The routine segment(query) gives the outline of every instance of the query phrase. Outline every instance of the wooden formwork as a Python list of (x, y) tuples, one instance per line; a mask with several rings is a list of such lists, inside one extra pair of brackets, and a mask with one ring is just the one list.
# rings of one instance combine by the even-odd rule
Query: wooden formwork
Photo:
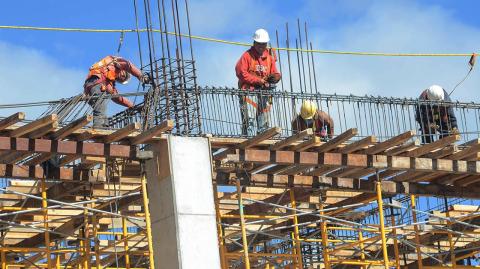
[[(357, 138), (357, 130), (351, 129), (326, 142), (314, 137), (309, 129), (282, 140), (274, 139), (281, 129), (273, 128), (250, 139), (232, 139), (207, 136), (211, 144), (217, 214), (222, 268), (242, 268), (248, 259), (250, 268), (331, 268), (338, 266), (370, 268), (386, 266), (415, 268), (441, 265), (462, 268), (466, 267), (449, 262), (474, 256), (480, 243), (476, 226), (479, 221), (476, 206), (453, 204), (433, 212), (411, 210), (416, 197), (459, 197), (479, 199), (480, 164), (478, 160), (479, 139), (457, 146), (458, 136), (450, 136), (424, 146), (415, 141), (415, 133), (411, 131), (381, 142), (373, 136)], [(95, 267), (122, 266), (147, 268), (149, 257), (141, 181), (141, 168), (136, 146), (161, 139), (161, 134), (171, 129), (173, 124), (168, 121), (143, 133), (136, 122), (120, 130), (94, 130), (85, 127), (92, 119), (86, 116), (65, 126), (58, 126), (56, 114), (25, 124), (18, 124), (24, 117), (21, 112), (0, 121), (0, 176), (5, 179), (0, 196), (2, 233), (0, 250), (2, 266), (11, 268), (38, 267)], [(54, 158), (57, 165), (45, 170), (45, 162)], [(396, 213), (409, 211), (410, 219)], [(404, 203), (389, 202), (391, 198)]]

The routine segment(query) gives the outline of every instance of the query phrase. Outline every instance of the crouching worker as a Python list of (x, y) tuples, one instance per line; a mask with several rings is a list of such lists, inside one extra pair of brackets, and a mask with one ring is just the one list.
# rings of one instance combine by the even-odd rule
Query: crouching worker
[(242, 123), (242, 135), (254, 135), (253, 128), (256, 122), (257, 130), (257, 134), (269, 128), (269, 113), (272, 105), (271, 92), (275, 86), (281, 79), (281, 75), (277, 69), (276, 64), (276, 58), (272, 49), (267, 48), (267, 44), (270, 39), (267, 31), (263, 29), (258, 29), (253, 36), (253, 46), (241, 56), (235, 67), (236, 74), (239, 80), (238, 85), (240, 89), (248, 91), (256, 90), (261, 92), (248, 95), (240, 96), (240, 108)]
[[(418, 104), (416, 107), (416, 121), (419, 123), (422, 143), (430, 143), (434, 141), (434, 135), (438, 133), (440, 139), (444, 137), (460, 133), (458, 132), (457, 120), (454, 114), (453, 107), (449, 104)], [(440, 86), (436, 85), (432, 85), (421, 93), (419, 100), (438, 101), (443, 101), (450, 102), (451, 100), (447, 92)]]
[(313, 102), (309, 100), (305, 100), (302, 104), (300, 112), (292, 122), (292, 129), (294, 134), (309, 128), (313, 128), (312, 129), (315, 135), (321, 137), (323, 141), (333, 138), (334, 132), (334, 123), (332, 118), (325, 112), (321, 110), (317, 109), (317, 105)]
[[(131, 75), (135, 76), (143, 84), (152, 82), (148, 74), (142, 75), (141, 71), (132, 63), (129, 61), (120, 57), (111, 56), (107, 56), (91, 66), (84, 85), (84, 93), (88, 96), (97, 97), (95, 98), (91, 98), (88, 102), (93, 109), (93, 128), (103, 128), (108, 127), (108, 119), (106, 115), (108, 102), (109, 98), (103, 98), (107, 94), (114, 95), (118, 94), (118, 90), (116, 88), (116, 83), (127, 84)], [(111, 98), (114, 102), (128, 108), (133, 107), (133, 102), (122, 96)]]

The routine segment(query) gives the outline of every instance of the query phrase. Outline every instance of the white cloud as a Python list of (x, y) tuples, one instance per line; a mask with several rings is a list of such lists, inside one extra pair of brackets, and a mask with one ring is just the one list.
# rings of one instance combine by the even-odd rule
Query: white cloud
[[(296, 32), (296, 21), (291, 16), (312, 14), (317, 10), (322, 10), (315, 16), (307, 16), (309, 25), (315, 25), (308, 33), (316, 48), (351, 51), (434, 53), (474, 52), (480, 40), (480, 30), (459, 22), (450, 11), (437, 6), (423, 6), (415, 1), (365, 1), (360, 5), (345, 5), (322, 1), (323, 9), (320, 9), (318, 1), (310, 1), (290, 14), (269, 14), (278, 21), (267, 21), (272, 37), (274, 28), (280, 29), (284, 40), (284, 20), (291, 20), (291, 48)], [(417, 97), (421, 90), (432, 84), (440, 84), (450, 91), (466, 73), (468, 57), (405, 57), (407, 58), (316, 54), (315, 59), (319, 85), (323, 92), (360, 95), (371, 94), (387, 96)], [(244, 5), (250, 5), (249, 1), (238, 1), (221, 4), (216, 0), (196, 2), (206, 10), (210, 10), (217, 15), (199, 24), (193, 24), (196, 32), (218, 34), (214, 37), (232, 38), (228, 31), (235, 31), (240, 28), (244, 29), (246, 38), (256, 26), (267, 22), (259, 14), (261, 7), (249, 9), (253, 12), (245, 12)], [(209, 85), (235, 85), (234, 64), (246, 48), (202, 43), (196, 47), (200, 81)], [(479, 100), (472, 90), (480, 81), (476, 71), (455, 93), (453, 99)], [(295, 53), (291, 53), (293, 78), (297, 80), (298, 70)], [(333, 20), (335, 16), (350, 15), (345, 21), (339, 18), (327, 24), (327, 20), (320, 15), (328, 10), (328, 19)], [(286, 54), (282, 53), (284, 77), (287, 81), (286, 71)], [(204, 16), (205, 13), (199, 12), (197, 16)], [(246, 40), (237, 36), (237, 40)], [(225, 10), (219, 13), (214, 10)]]
[[(4, 42), (0, 42), (0, 59), (2, 59), (2, 65), (0, 65), (0, 84), (1, 104), (11, 104), (52, 100), (68, 97), (78, 94), (82, 88), (85, 72), (62, 66), (52, 58), (45, 55), (41, 51), (29, 48), (17, 46)], [(39, 113), (43, 112), (44, 108), (36, 108), (0, 109), (2, 117), (18, 111), (25, 111), (29, 120), (37, 117)]]

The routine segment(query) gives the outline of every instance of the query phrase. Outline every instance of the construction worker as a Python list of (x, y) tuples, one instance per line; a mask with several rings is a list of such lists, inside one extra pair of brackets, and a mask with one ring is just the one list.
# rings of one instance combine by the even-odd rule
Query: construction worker
[(269, 94), (280, 80), (281, 76), (276, 66), (276, 56), (272, 49), (267, 48), (267, 44), (270, 40), (268, 32), (263, 29), (257, 29), (253, 36), (253, 46), (243, 54), (237, 63), (235, 69), (238, 80), (238, 87), (243, 90), (250, 91), (256, 90), (256, 93), (240, 96), (240, 101), (242, 124), (242, 135), (253, 135), (253, 127), (256, 122), (257, 128), (257, 134), (269, 128), (269, 112), (271, 108), (271, 95)]
[[(149, 74), (142, 75), (141, 71), (132, 63), (129, 61), (120, 57), (111, 56), (107, 56), (91, 66), (84, 85), (84, 93), (88, 96), (95, 96), (101, 98), (91, 98), (88, 102), (93, 109), (93, 128), (101, 128), (108, 127), (108, 120), (106, 114), (108, 98), (102, 98), (106, 94), (114, 95), (119, 93), (116, 87), (116, 82), (123, 84), (127, 84), (132, 74), (134, 76), (143, 83), (150, 83), (151, 80)], [(122, 96), (111, 98), (116, 103), (129, 108), (133, 107), (133, 102)]]
[[(416, 120), (420, 126), (420, 130), (423, 143), (430, 143), (434, 141), (434, 135), (438, 132), (440, 138), (459, 133), (458, 130), (457, 121), (452, 106), (445, 104), (420, 104), (416, 106)], [(450, 102), (451, 100), (447, 92), (440, 86), (436, 85), (432, 85), (421, 93), (419, 100), (438, 101), (445, 101)]]
[(312, 128), (315, 135), (320, 137), (324, 140), (333, 138), (334, 132), (334, 123), (332, 118), (325, 112), (321, 110), (317, 109), (317, 105), (312, 101), (308, 100), (304, 100), (301, 107), (300, 112), (292, 122), (292, 129), (294, 133), (305, 130), (305, 129)]

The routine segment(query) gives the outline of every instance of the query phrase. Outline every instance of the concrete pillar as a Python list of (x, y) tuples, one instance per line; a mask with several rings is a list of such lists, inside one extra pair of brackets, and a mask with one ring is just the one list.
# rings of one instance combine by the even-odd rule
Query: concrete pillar
[(162, 140), (151, 146), (150, 150), (154, 151), (154, 158), (146, 163), (147, 180), (154, 252), (155, 269), (174, 269), (205, 268), (220, 269), (220, 262), (213, 194), (210, 145), (206, 138), (195, 138), (168, 136), (166, 140)]

